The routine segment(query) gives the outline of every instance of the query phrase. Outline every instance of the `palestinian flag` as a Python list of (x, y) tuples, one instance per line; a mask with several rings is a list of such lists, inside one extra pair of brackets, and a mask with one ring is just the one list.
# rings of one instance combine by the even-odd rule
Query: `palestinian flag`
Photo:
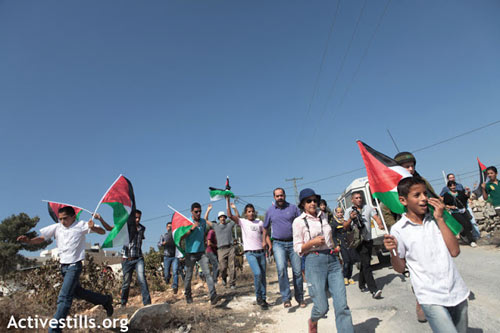
[[(408, 171), (392, 159), (385, 155), (377, 151), (360, 141), (357, 141), (367, 172), (369, 184), (373, 196), (382, 202), (393, 212), (397, 214), (403, 214), (406, 208), (400, 203), (397, 191), (397, 185), (401, 179), (412, 176)], [(456, 235), (461, 231), (462, 227), (445, 209), (443, 216), (446, 223), (452, 232)], [(430, 206), (431, 211), (434, 209)]]
[(184, 254), (184, 249), (181, 245), (181, 240), (184, 235), (190, 230), (193, 225), (193, 222), (181, 214), (179, 212), (175, 211), (172, 218), (172, 229), (174, 241), (178, 249)]
[(382, 202), (393, 212), (397, 214), (402, 214), (405, 210), (404, 206), (400, 203), (397, 191), (397, 185), (401, 179), (412, 176), (408, 171), (392, 159), (385, 155), (377, 151), (360, 141), (357, 141), (367, 172), (370, 188), (373, 196)]
[(54, 222), (58, 223), (58, 213), (59, 209), (67, 206), (71, 207), (75, 210), (76, 216), (76, 221), (78, 221), (80, 217), (80, 215), (84, 210), (89, 211), (80, 207), (64, 203), (48, 201), (46, 201), (48, 205), (48, 210), (49, 214), (54, 221)]
[(209, 187), (210, 200), (213, 201), (215, 201), (223, 199), (227, 196), (231, 197), (229, 198), (234, 198), (235, 196), (233, 192), (229, 190), (225, 190), (213, 188), (214, 187)]
[(121, 174), (111, 186), (105, 194), (100, 202), (107, 204), (113, 208), (113, 214), (114, 226), (106, 239), (102, 244), (102, 248), (108, 248), (126, 245), (133, 240), (137, 232), (135, 220), (136, 204), (132, 185), (130, 181)]
[(485, 182), (486, 182), (486, 166), (480, 162), (479, 158), (477, 158), (479, 170), (479, 179), (478, 186), (473, 192), (476, 196), (476, 198), (480, 198), (482, 195), (482, 189), (481, 184)]

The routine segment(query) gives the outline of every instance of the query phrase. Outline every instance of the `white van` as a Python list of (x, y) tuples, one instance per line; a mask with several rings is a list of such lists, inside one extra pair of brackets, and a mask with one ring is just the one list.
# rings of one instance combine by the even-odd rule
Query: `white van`
[[(368, 177), (362, 177), (354, 180), (349, 184), (343, 192), (337, 199), (338, 205), (345, 210), (352, 206), (351, 195), (354, 192), (360, 191), (362, 194), (363, 200), (365, 204), (374, 209), (377, 210), (379, 216), (382, 218), (382, 214), (377, 208), (375, 200), (372, 196), (368, 180)], [(379, 229), (377, 224), (372, 218), (371, 223), (371, 231), (372, 237), (374, 244), (374, 251), (379, 257), (379, 261), (381, 261), (380, 255), (386, 256), (390, 253), (386, 251), (383, 245), (383, 239), (385, 231)]]

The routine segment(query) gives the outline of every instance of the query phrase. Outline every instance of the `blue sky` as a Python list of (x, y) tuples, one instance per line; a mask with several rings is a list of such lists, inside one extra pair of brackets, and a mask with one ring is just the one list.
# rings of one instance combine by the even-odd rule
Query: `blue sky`
[[(148, 247), (156, 243), (170, 213), (167, 203), (183, 211), (194, 201), (208, 203), (208, 186), (223, 186), (227, 174), (237, 195), (259, 194), (244, 199), (255, 204), (261, 212), (272, 204), (272, 188), (291, 186), (286, 178), (303, 177), (298, 189), (309, 186), (322, 193), (332, 207), (337, 195), (352, 179), (366, 175), (363, 170), (301, 186), (303, 184), (362, 167), (357, 138), (391, 157), (397, 152), (386, 131), (390, 130), (401, 150), (413, 151), (498, 120), (500, 73), (500, 4), (496, 1), (469, 2), (392, 1), (384, 12), (387, 1), (341, 1), (317, 85), (316, 80), (337, 5), (337, 1), (147, 1), (30, 1), (0, 0), (0, 145), (2, 153), (0, 203), (2, 218), (22, 212), (41, 217), (40, 228), (52, 223), (42, 199), (69, 202), (93, 210), (105, 190), (121, 172), (134, 184), (138, 208), (142, 209)], [(417, 153), (417, 170), (440, 189), (442, 170), (459, 174), (477, 169), (476, 155), (486, 164), (500, 164), (498, 124)], [(458, 178), (470, 187), (478, 176), (475, 172)], [(109, 222), (112, 210), (105, 206), (100, 211)], [(91, 236), (90, 241), (102, 243), (103, 237)], [(217, 202), (212, 217), (224, 206)]]

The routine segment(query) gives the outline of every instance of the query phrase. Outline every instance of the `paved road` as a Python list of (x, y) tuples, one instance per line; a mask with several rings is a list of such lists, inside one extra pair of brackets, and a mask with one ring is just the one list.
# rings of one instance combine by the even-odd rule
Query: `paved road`
[[(432, 332), (428, 323), (422, 324), (417, 322), (415, 312), (415, 298), (411, 290), (411, 285), (410, 281), (386, 266), (377, 265), (374, 273), (378, 286), (383, 289), (383, 299), (379, 300), (372, 299), (370, 294), (362, 294), (356, 285), (347, 286), (348, 303), (351, 309), (356, 332), (406, 332), (411, 333)], [(460, 256), (455, 259), (458, 269), (466, 283), (473, 293), (469, 305), (469, 332), (500, 332), (500, 247), (490, 246), (482, 246), (474, 249), (462, 245)], [(297, 307), (295, 302), (291, 309), (285, 309), (280, 305), (274, 306), (265, 314), (277, 322), (266, 330), (270, 332), (307, 332), (307, 321), (311, 312), (312, 302), (304, 310)], [(319, 332), (336, 332), (335, 327), (333, 310), (330, 299), (330, 311), (327, 318), (320, 320), (318, 328)], [(275, 301), (279, 296), (277, 283), (273, 283), (269, 285), (269, 301)], [(275, 278), (268, 281), (274, 282)], [(354, 279), (357, 280), (357, 272)]]

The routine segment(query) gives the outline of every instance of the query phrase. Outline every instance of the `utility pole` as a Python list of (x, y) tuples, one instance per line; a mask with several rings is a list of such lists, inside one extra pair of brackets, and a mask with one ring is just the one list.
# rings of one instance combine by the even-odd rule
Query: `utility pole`
[(299, 178), (295, 177), (290, 179), (285, 179), (285, 181), (293, 181), (294, 190), (295, 194), (296, 203), (297, 205), (299, 204), (298, 199), (298, 194), (297, 183), (296, 185), (297, 180), (301, 180), (304, 178), (302, 177)]

